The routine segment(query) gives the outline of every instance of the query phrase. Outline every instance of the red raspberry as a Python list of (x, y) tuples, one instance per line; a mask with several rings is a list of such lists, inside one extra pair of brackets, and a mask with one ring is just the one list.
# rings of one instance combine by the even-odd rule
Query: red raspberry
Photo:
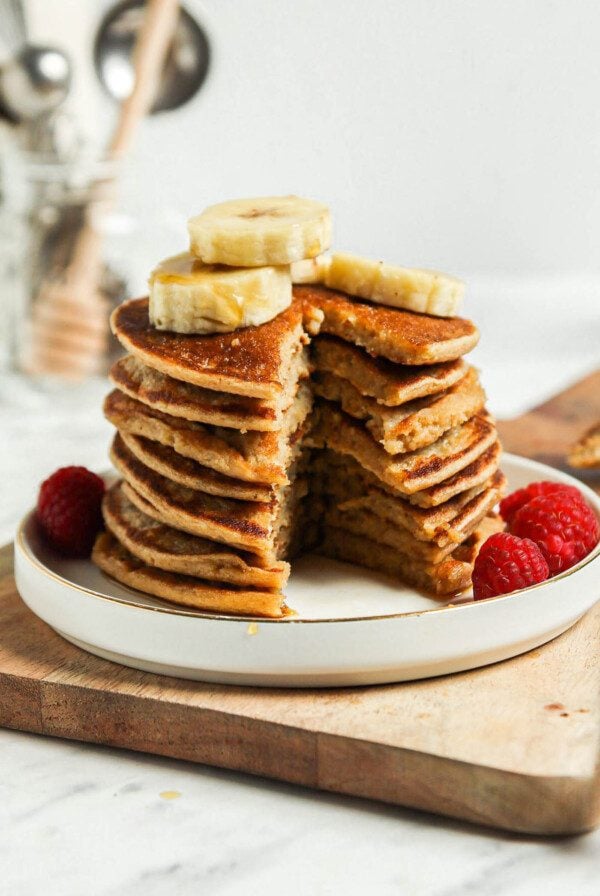
[(104, 491), (104, 483), (102, 479), (84, 467), (78, 466), (70, 466), (59, 469), (43, 482), (39, 492), (37, 506), (37, 518), (48, 541), (59, 552), (72, 557), (84, 557), (90, 554), (97, 533), (102, 527), (101, 503)]
[(583, 497), (580, 491), (576, 487), (560, 483), (548, 481), (538, 481), (530, 484), (524, 488), (517, 490), (506, 497), (500, 502), (500, 514), (509, 527), (515, 515), (521, 507), (534, 498), (543, 495), (549, 495), (560, 491), (568, 494), (583, 501)]
[(549, 574), (548, 564), (537, 546), (531, 540), (519, 538), (506, 532), (492, 534), (483, 544), (475, 561), (472, 575), (474, 599), (478, 600), (512, 592), (546, 580)]
[(586, 556), (597, 543), (600, 537), (600, 525), (594, 512), (580, 495), (577, 499), (563, 492), (557, 492), (551, 495), (542, 495), (531, 500), (515, 514), (511, 528), (515, 535), (531, 539), (537, 544), (548, 563), (552, 576), (573, 566)]

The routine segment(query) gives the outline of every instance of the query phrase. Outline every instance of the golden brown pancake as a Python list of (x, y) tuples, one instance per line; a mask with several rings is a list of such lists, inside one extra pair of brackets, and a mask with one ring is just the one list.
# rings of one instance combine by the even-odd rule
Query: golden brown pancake
[(228, 477), (198, 463), (155, 441), (132, 435), (123, 431), (119, 436), (133, 455), (150, 469), (182, 485), (218, 496), (247, 501), (271, 502), (275, 495), (274, 488), (258, 483), (250, 483)]
[(346, 379), (330, 373), (317, 373), (313, 380), (313, 389), (317, 395), (340, 404), (343, 411), (355, 418), (366, 421), (366, 428), (388, 454), (397, 454), (416, 450), (434, 442), (448, 430), (465, 422), (482, 409), (485, 402), (485, 394), (479, 382), (477, 371), (470, 367), (464, 377), (446, 391), (412, 401), (395, 408), (382, 406), (372, 399), (364, 396)]
[(110, 457), (113, 464), (129, 485), (154, 507), (160, 521), (186, 532), (266, 556), (273, 556), (273, 529), (277, 506), (275, 500), (270, 504), (255, 502), (245, 502), (213, 496), (175, 483), (151, 470), (135, 458), (117, 434), (111, 448)]
[(590, 469), (600, 469), (600, 423), (588, 430), (575, 446), (572, 449), (568, 457), (568, 461), (571, 466), (575, 468)]
[(424, 508), (436, 507), (468, 489), (472, 489), (485, 481), (497, 471), (502, 451), (500, 442), (496, 440), (489, 447), (466, 466), (450, 477), (430, 487), (409, 495), (407, 499), (412, 503)]
[(479, 549), (484, 540), (494, 532), (503, 530), (503, 522), (495, 514), (485, 518), (480, 525), (465, 542), (456, 548), (452, 553), (437, 564), (424, 564), (419, 560), (413, 560), (399, 553), (396, 549), (345, 530), (325, 526), (323, 539), (318, 548), (318, 552), (326, 556), (367, 567), (390, 575), (421, 589), (434, 596), (446, 596), (459, 593), (470, 587), (473, 565)]
[(325, 514), (325, 524), (342, 529), (388, 545), (411, 558), (419, 558), (429, 563), (438, 563), (468, 537), (494, 507), (502, 495), (505, 482), (504, 475), (498, 471), (493, 480), (494, 486), (486, 489), (464, 505), (454, 517), (447, 519), (443, 528), (438, 525), (434, 537), (425, 539), (421, 530), (415, 533), (407, 521), (415, 525), (414, 508), (399, 499), (395, 499), (379, 489), (373, 490), (368, 496), (330, 504)]
[(388, 546), (394, 548), (399, 554), (404, 555), (407, 561), (416, 561), (428, 564), (438, 563), (455, 549), (456, 545), (452, 543), (447, 544), (441, 547), (435, 543), (416, 539), (403, 526), (397, 526), (365, 508), (357, 508), (345, 510), (331, 506), (325, 513), (323, 521), (325, 527), (339, 528), (345, 531)]
[(302, 340), (302, 310), (300, 302), (296, 302), (272, 320), (257, 327), (248, 327), (228, 333), (207, 335), (185, 335), (155, 329), (149, 322), (147, 297), (122, 303), (111, 315), (111, 329), (125, 349), (145, 364), (176, 379), (216, 391), (274, 400), (286, 389), (289, 372), (298, 345)]
[(325, 447), (350, 455), (378, 478), (400, 492), (409, 495), (438, 484), (451, 477), (481, 455), (496, 439), (496, 430), (485, 414), (476, 415), (465, 423), (450, 430), (433, 443), (416, 451), (393, 456), (386, 453), (382, 447), (376, 443), (361, 423), (346, 415), (334, 405), (328, 402), (321, 402), (316, 424), (310, 438), (317, 447)]
[(169, 602), (209, 612), (234, 615), (278, 618), (289, 614), (284, 602), (284, 597), (280, 592), (247, 588), (236, 588), (231, 585), (208, 582), (201, 579), (148, 566), (135, 557), (108, 532), (103, 532), (97, 538), (91, 558), (105, 573), (124, 585), (163, 599)]
[[(122, 483), (116, 483), (104, 496), (102, 510), (106, 526), (126, 549), (145, 564), (165, 570), (198, 577), (210, 581), (226, 582), (242, 586), (282, 590), (289, 575), (289, 564), (279, 561), (267, 568), (257, 565), (261, 560), (253, 554), (186, 533), (161, 523), (145, 513), (127, 497)], [(138, 495), (137, 505), (144, 504), (144, 499)]]
[(331, 497), (331, 503), (344, 513), (365, 510), (376, 515), (382, 521), (380, 524), (383, 530), (387, 521), (397, 527), (403, 527), (417, 540), (433, 543), (441, 547), (462, 542), (484, 516), (492, 510), (504, 493), (506, 480), (501, 472), (497, 471), (482, 490), (472, 494), (472, 489), (461, 493), (443, 504), (433, 508), (419, 508), (378, 488), (372, 488), (365, 494), (344, 500)]
[(104, 415), (118, 430), (156, 441), (201, 464), (227, 476), (250, 482), (259, 482), (269, 485), (282, 485), (287, 481), (286, 468), (292, 452), (291, 437), (304, 421), (311, 407), (311, 396), (306, 386), (301, 386), (292, 406), (284, 413), (284, 426), (280, 432), (255, 432), (241, 433), (234, 429), (208, 426), (168, 415), (147, 406), (115, 390), (108, 395), (104, 404)]
[(179, 381), (144, 364), (137, 358), (131, 355), (117, 361), (111, 369), (110, 378), (117, 388), (128, 396), (165, 413), (191, 421), (207, 423), (218, 426), (235, 428), (240, 430), (277, 431), (283, 426), (283, 412), (292, 402), (297, 390), (297, 381), (308, 374), (305, 350), (297, 352), (293, 371), (288, 384), (276, 400), (267, 400), (211, 390)]
[[(312, 450), (310, 470), (313, 481), (313, 490), (324, 492), (333, 496), (340, 501), (346, 501), (355, 498), (360, 498), (374, 489), (383, 490), (393, 498), (404, 501), (410, 511), (419, 514), (423, 512), (423, 508), (416, 507), (410, 500), (412, 496), (407, 495), (390, 486), (360, 464), (350, 455), (327, 450)], [(465, 501), (474, 496), (487, 487), (486, 482), (475, 483), (470, 489), (465, 488), (461, 493)], [(489, 473), (488, 480), (493, 475), (495, 468)]]
[(312, 355), (316, 369), (334, 374), (347, 380), (363, 395), (371, 397), (382, 405), (393, 407), (446, 390), (463, 378), (467, 370), (467, 364), (461, 360), (452, 361), (435, 365), (415, 366), (402, 366), (382, 358), (374, 357), (356, 346), (335, 337), (320, 335), (312, 344)]
[(457, 359), (475, 347), (479, 338), (478, 330), (471, 321), (460, 318), (442, 318), (371, 304), (319, 286), (295, 286), (293, 295), (303, 300), (305, 317), (309, 319), (310, 333), (321, 332), (330, 334), (362, 347), (372, 354), (398, 363), (411, 365), (434, 364)]
[(457, 543), (463, 540), (465, 526), (482, 512), (483, 508), (491, 509), (504, 493), (506, 486), (506, 479), (503, 473), (497, 469), (484, 481), (465, 489), (437, 506), (421, 507), (412, 503), (403, 495), (388, 486), (358, 464), (352, 457), (330, 451), (320, 451), (313, 455), (311, 471), (311, 499), (314, 503), (321, 496), (324, 500), (324, 505), (345, 509), (364, 506), (406, 528), (418, 539), (435, 542), (441, 546), (451, 540)]
[[(262, 567), (272, 567), (279, 559), (292, 557), (290, 546), (296, 539), (303, 515), (303, 509), (302, 500), (307, 493), (307, 481), (303, 478), (297, 478), (294, 482), (279, 491), (277, 498), (277, 509), (273, 516), (272, 539), (273, 549), (266, 552), (257, 551), (253, 553), (255, 562)], [(160, 523), (172, 525), (172, 519), (165, 523), (164, 512), (149, 502), (125, 480), (122, 483), (123, 493), (132, 504), (148, 516)], [(227, 547), (219, 542), (217, 547)]]

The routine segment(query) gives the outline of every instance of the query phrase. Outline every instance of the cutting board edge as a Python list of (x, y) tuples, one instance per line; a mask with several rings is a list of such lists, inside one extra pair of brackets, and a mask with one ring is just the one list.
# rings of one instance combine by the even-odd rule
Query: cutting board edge
[[(377, 803), (431, 813), (492, 828), (534, 836), (570, 836), (585, 833), (600, 825), (600, 761), (591, 777), (559, 776), (539, 776), (493, 767), (409, 749), (232, 714), (205, 707), (187, 707), (199, 723), (210, 719), (213, 729), (207, 752), (206, 744), (178, 746), (160, 738), (148, 742), (147, 713), (141, 712), (138, 732), (131, 723), (143, 700), (133, 695), (111, 694), (113, 732), (103, 736), (92, 724), (98, 713), (98, 694), (93, 688), (72, 685), (67, 706), (62, 686), (42, 679), (37, 719), (13, 719), (0, 708), (0, 727), (68, 740), (191, 762), (335, 794), (341, 794)], [(177, 704), (149, 699), (167, 722), (169, 707), (177, 708)], [(90, 726), (76, 732), (65, 723), (65, 708), (80, 727), (84, 719)], [(281, 767), (281, 755), (266, 748), (273, 745), (286, 746), (287, 766)], [(345, 768), (362, 768), (363, 779), (343, 777)], [(245, 750), (251, 729), (255, 727), (252, 757)], [(0, 672), (0, 692), (8, 676)], [(26, 685), (29, 679), (11, 676)], [(290, 739), (295, 748), (290, 753)]]

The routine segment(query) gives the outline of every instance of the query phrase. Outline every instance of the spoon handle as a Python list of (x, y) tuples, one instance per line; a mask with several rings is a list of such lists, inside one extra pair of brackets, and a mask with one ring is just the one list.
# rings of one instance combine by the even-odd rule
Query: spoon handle
[(135, 84), (132, 93), (122, 104), (117, 126), (109, 145), (108, 152), (109, 157), (118, 158), (123, 156), (130, 147), (140, 122), (149, 111), (155, 98), (161, 74), (170, 44), (172, 40), (179, 13), (179, 0), (149, 0), (143, 22), (134, 51)]
[[(109, 158), (118, 159), (123, 157), (131, 146), (139, 125), (152, 106), (167, 53), (173, 37), (179, 13), (179, 0), (149, 0), (134, 52), (135, 83), (131, 95), (122, 103), (116, 127), (108, 147), (107, 154)], [(71, 281), (95, 279), (99, 270), (101, 247), (101, 236), (87, 221), (75, 242), (69, 274)], [(104, 187), (103, 198), (110, 205), (114, 186), (108, 190)]]

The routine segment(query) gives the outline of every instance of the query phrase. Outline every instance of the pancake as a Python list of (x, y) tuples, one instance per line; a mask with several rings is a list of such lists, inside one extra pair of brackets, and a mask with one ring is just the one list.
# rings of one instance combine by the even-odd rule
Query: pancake
[(161, 522), (191, 534), (221, 542), (265, 556), (273, 556), (273, 527), (276, 510), (276, 503), (245, 502), (213, 496), (175, 483), (148, 468), (134, 457), (117, 433), (110, 452), (110, 457), (114, 466), (132, 488), (154, 507), (157, 517)]
[(416, 539), (436, 543), (440, 548), (450, 544), (459, 544), (475, 528), (479, 521), (491, 511), (501, 498), (504, 493), (506, 481), (501, 471), (497, 471), (484, 488), (475, 495), (471, 495), (472, 489), (457, 495), (444, 504), (434, 508), (423, 509), (402, 501), (378, 489), (373, 490), (364, 497), (351, 499), (338, 505), (343, 512), (364, 508), (375, 514), (385, 521), (405, 527)]
[(506, 479), (503, 473), (497, 469), (484, 481), (462, 491), (437, 506), (427, 507), (418, 506), (362, 468), (352, 457), (326, 451), (316, 453), (312, 463), (312, 498), (323, 496), (327, 506), (335, 505), (343, 509), (363, 506), (394, 522), (405, 527), (418, 539), (437, 542), (440, 546), (451, 540), (458, 543), (464, 539), (464, 527), (486, 507), (490, 510), (503, 495), (506, 487)]
[(283, 425), (283, 411), (293, 402), (297, 389), (297, 381), (308, 374), (306, 350), (295, 352), (293, 365), (288, 383), (277, 399), (271, 400), (235, 395), (225, 392), (214, 391), (179, 381), (144, 364), (134, 356), (128, 356), (117, 361), (110, 370), (110, 378), (116, 387), (130, 397), (165, 413), (191, 421), (208, 423), (216, 426), (231, 427), (241, 430), (278, 431)]
[(416, 539), (403, 526), (397, 526), (365, 508), (356, 508), (345, 510), (333, 507), (327, 510), (324, 517), (324, 526), (342, 529), (347, 532), (375, 541), (393, 548), (408, 561), (417, 560), (421, 563), (429, 564), (438, 563), (456, 548), (456, 544), (448, 543), (441, 547), (435, 543)]
[(346, 379), (330, 373), (317, 373), (313, 380), (313, 388), (316, 394), (323, 398), (340, 403), (343, 411), (355, 418), (366, 421), (366, 427), (376, 441), (380, 443), (388, 454), (392, 454), (413, 451), (433, 443), (448, 430), (465, 422), (482, 409), (485, 403), (485, 394), (479, 382), (477, 371), (470, 367), (464, 377), (444, 392), (412, 401), (395, 408), (385, 407), (370, 398), (364, 396)]
[(600, 469), (600, 423), (588, 430), (575, 446), (572, 449), (568, 457), (568, 461), (571, 466), (575, 468), (588, 469)]
[(355, 534), (364, 536), (395, 548), (400, 552), (412, 557), (419, 557), (431, 563), (437, 563), (464, 541), (494, 507), (502, 495), (505, 482), (503, 474), (499, 472), (493, 480), (494, 485), (484, 490), (465, 504), (456, 515), (446, 520), (445, 525), (437, 527), (432, 538), (426, 538), (420, 530), (415, 533), (408, 522), (413, 522), (406, 503), (394, 498), (379, 490), (374, 490), (367, 496), (335, 504), (329, 507), (325, 516), (326, 524), (345, 529)]
[(279, 618), (289, 614), (281, 592), (245, 588), (205, 581), (199, 578), (166, 571), (146, 565), (136, 558), (109, 533), (103, 532), (97, 538), (92, 555), (93, 562), (108, 575), (122, 584), (173, 603), (215, 613), (272, 618)]
[[(289, 564), (279, 561), (266, 569), (258, 565), (260, 559), (250, 553), (242, 551), (179, 531), (157, 521), (131, 502), (125, 493), (123, 483), (116, 483), (104, 496), (102, 510), (105, 523), (108, 529), (127, 550), (145, 564), (167, 571), (198, 577), (211, 582), (226, 582), (235, 585), (279, 590), (283, 588), (289, 575)], [(145, 500), (138, 495), (138, 505), (143, 504)]]
[(271, 502), (274, 497), (274, 488), (258, 483), (250, 483), (228, 477), (202, 465), (191, 459), (178, 454), (172, 449), (157, 442), (121, 431), (120, 437), (131, 453), (146, 466), (173, 481), (185, 486), (218, 496), (247, 501)]
[(232, 429), (213, 427), (165, 414), (126, 396), (116, 389), (107, 396), (104, 405), (104, 415), (121, 431), (149, 439), (171, 448), (180, 454), (229, 477), (269, 485), (281, 485), (287, 482), (286, 468), (291, 454), (291, 437), (307, 417), (311, 406), (311, 393), (305, 385), (301, 385), (293, 405), (284, 413), (284, 426), (280, 432), (249, 432), (244, 434)]
[(401, 493), (409, 495), (443, 482), (468, 465), (483, 453), (496, 439), (495, 428), (485, 414), (478, 414), (460, 426), (452, 428), (432, 444), (413, 452), (392, 456), (376, 443), (361, 423), (346, 415), (334, 405), (323, 401), (319, 407), (316, 425), (310, 436), (312, 443), (319, 447), (328, 447), (338, 452), (349, 454), (376, 477)]
[(459, 544), (482, 518), (491, 510), (504, 494), (506, 479), (500, 470), (484, 484), (483, 488), (476, 487), (455, 496), (445, 503), (433, 508), (423, 508), (417, 507), (376, 487), (363, 488), (361, 493), (348, 497), (344, 495), (345, 488), (339, 486), (324, 490), (330, 506), (335, 506), (343, 512), (365, 509), (381, 518), (383, 528), (388, 520), (392, 525), (404, 527), (416, 539), (434, 543), (441, 547), (450, 543)]
[[(349, 455), (329, 450), (312, 451), (311, 462), (311, 471), (314, 489), (323, 491), (341, 501), (362, 497), (375, 489), (383, 491), (402, 503), (410, 514), (420, 516), (425, 513), (440, 513), (444, 507), (424, 509), (414, 505), (410, 500), (413, 496), (408, 496), (384, 482)], [(488, 480), (477, 483), (455, 495), (453, 502), (461, 501), (461, 507), (468, 500), (478, 494), (490, 484), (495, 468), (489, 472)]]
[(275, 400), (286, 389), (292, 362), (298, 346), (303, 340), (301, 302), (296, 302), (272, 320), (257, 327), (247, 327), (228, 333), (205, 335), (185, 335), (155, 329), (149, 322), (147, 297), (126, 302), (116, 308), (111, 315), (111, 329), (125, 349), (146, 365), (179, 380), (220, 392), (229, 392), (239, 395)]
[(454, 496), (483, 483), (497, 471), (502, 451), (500, 442), (496, 440), (481, 454), (465, 467), (447, 479), (430, 487), (406, 496), (410, 502), (423, 508), (434, 508), (446, 502)]
[(362, 347), (372, 354), (402, 364), (414, 365), (433, 364), (457, 359), (475, 347), (479, 338), (478, 330), (471, 321), (460, 318), (442, 318), (386, 307), (357, 300), (344, 294), (318, 286), (295, 286), (294, 295), (302, 300), (307, 326), (312, 335), (321, 332), (330, 334)]
[[(262, 567), (272, 567), (278, 561), (289, 556), (290, 544), (296, 540), (303, 513), (303, 501), (308, 491), (307, 479), (301, 477), (279, 492), (277, 502), (277, 509), (273, 515), (272, 538), (273, 548), (267, 552), (255, 551), (252, 555), (255, 563)], [(135, 507), (157, 522), (177, 528), (173, 523), (175, 517), (163, 508), (157, 508), (125, 480), (122, 483), (123, 493)], [(219, 543), (215, 547), (226, 549), (226, 545)]]
[(323, 533), (323, 537), (317, 551), (325, 556), (359, 565), (386, 573), (428, 593), (440, 597), (459, 593), (470, 587), (473, 565), (479, 549), (484, 540), (494, 532), (503, 530), (503, 522), (495, 515), (487, 516), (471, 536), (438, 564), (424, 564), (419, 560), (408, 558), (389, 546), (342, 529), (326, 526)]
[(312, 355), (316, 370), (332, 373), (349, 381), (361, 394), (372, 398), (382, 405), (393, 407), (446, 390), (463, 378), (467, 370), (465, 361), (459, 360), (439, 364), (409, 367), (396, 364), (384, 358), (373, 357), (361, 348), (331, 336), (321, 335), (312, 344)]

